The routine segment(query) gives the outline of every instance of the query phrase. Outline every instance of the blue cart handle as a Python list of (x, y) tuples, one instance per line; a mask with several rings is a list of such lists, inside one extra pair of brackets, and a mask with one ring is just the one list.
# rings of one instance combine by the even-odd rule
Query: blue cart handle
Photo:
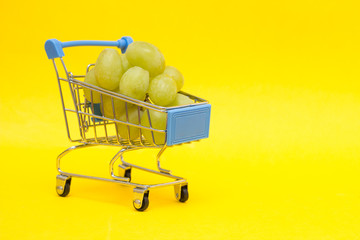
[(116, 47), (120, 48), (122, 53), (126, 53), (125, 52), (129, 44), (131, 44), (133, 41), (131, 37), (125, 36), (127, 37), (123, 37), (119, 40), (115, 41), (93, 41), (91, 40), (77, 41), (61, 42), (55, 39), (51, 39), (46, 41), (45, 44), (45, 50), (49, 59), (52, 59), (61, 57), (65, 56), (64, 51), (63, 53), (63, 48), (69, 47), (80, 46), (109, 46)]

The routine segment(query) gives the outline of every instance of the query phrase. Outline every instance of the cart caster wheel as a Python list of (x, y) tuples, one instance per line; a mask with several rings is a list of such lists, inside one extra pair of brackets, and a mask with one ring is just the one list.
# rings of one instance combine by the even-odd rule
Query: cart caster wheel
[(129, 178), (129, 183), (131, 180), (131, 168), (127, 169), (125, 171), (124, 177)]
[(175, 185), (175, 195), (177, 200), (181, 202), (186, 202), (188, 200), (189, 196), (188, 189), (188, 185), (182, 185), (184, 186), (179, 185)]
[(148, 200), (149, 192), (149, 191), (144, 192), (140, 190), (141, 192), (136, 191), (136, 189), (134, 189), (135, 197), (134, 201), (133, 199), (133, 204), (134, 208), (138, 211), (144, 211), (148, 208), (149, 204), (149, 198)]
[(58, 175), (57, 177), (57, 181), (56, 190), (58, 195), (62, 197), (66, 197), (69, 193), (70, 191), (71, 181), (71, 177), (64, 176), (62, 175)]

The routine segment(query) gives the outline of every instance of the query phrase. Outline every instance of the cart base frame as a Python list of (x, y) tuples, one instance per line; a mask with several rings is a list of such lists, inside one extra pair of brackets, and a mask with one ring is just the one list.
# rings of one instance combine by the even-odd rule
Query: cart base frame
[[(141, 149), (141, 147), (123, 147), (111, 160), (109, 164), (109, 171), (111, 178), (107, 178), (85, 175), (63, 171), (60, 166), (62, 158), (69, 153), (77, 149), (98, 146), (97, 144), (84, 143), (79, 145), (70, 147), (61, 153), (57, 158), (57, 169), (58, 173), (56, 183), (56, 190), (59, 196), (65, 197), (69, 194), (72, 177), (75, 177), (112, 182), (126, 186), (133, 187), (133, 191), (134, 195), (133, 200), (133, 205), (136, 210), (141, 211), (146, 210), (149, 204), (148, 195), (149, 197), (149, 190), (151, 189), (169, 186), (174, 186), (175, 196), (178, 201), (182, 202), (186, 202), (188, 198), (188, 183), (186, 179), (171, 174), (171, 171), (161, 168), (160, 163), (160, 157), (165, 150), (167, 145), (163, 146), (157, 156), (157, 163), (158, 171), (125, 162), (123, 156), (125, 152)], [(173, 179), (174, 181), (156, 184), (147, 184), (131, 183), (131, 169), (134, 168)], [(120, 157), (122, 164), (118, 165), (118, 175), (114, 175), (114, 164)]]

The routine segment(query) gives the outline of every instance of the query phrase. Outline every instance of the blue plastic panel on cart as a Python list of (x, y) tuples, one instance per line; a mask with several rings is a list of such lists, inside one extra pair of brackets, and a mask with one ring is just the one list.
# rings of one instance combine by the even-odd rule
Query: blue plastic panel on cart
[(182, 143), (201, 139), (209, 137), (209, 126), (210, 120), (211, 104), (206, 104), (204, 105), (194, 106), (176, 109), (168, 110), (167, 129), (167, 145), (169, 146)]

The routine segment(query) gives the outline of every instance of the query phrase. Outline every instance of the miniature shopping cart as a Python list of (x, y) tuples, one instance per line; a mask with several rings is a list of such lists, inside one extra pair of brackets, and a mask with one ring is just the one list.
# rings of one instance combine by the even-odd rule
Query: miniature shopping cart
[[(195, 102), (189, 105), (172, 107), (163, 107), (153, 104), (147, 96), (144, 102), (124, 95), (112, 92), (84, 82), (85, 75), (76, 75), (68, 70), (63, 60), (64, 54), (63, 48), (79, 46), (98, 46), (119, 47), (123, 54), (133, 41), (130, 37), (124, 37), (117, 41), (79, 41), (61, 42), (55, 39), (46, 41), (45, 48), (48, 58), (52, 60), (56, 72), (67, 132), (68, 138), (73, 142), (81, 144), (68, 148), (57, 157), (57, 174), (56, 189), (58, 195), (64, 197), (69, 194), (72, 177), (78, 177), (112, 182), (132, 187), (134, 194), (133, 205), (137, 211), (144, 211), (149, 206), (149, 189), (167, 186), (174, 186), (176, 199), (182, 203), (188, 200), (188, 184), (185, 178), (173, 175), (170, 171), (160, 166), (160, 157), (167, 147), (202, 139), (208, 137), (211, 105), (205, 100), (187, 93), (181, 92)], [(100, 145), (121, 147), (120, 151), (111, 159), (109, 166), (110, 177), (106, 178), (66, 172), (60, 168), (61, 159), (70, 152), (76, 149), (80, 149)], [(124, 152), (146, 148), (156, 148), (161, 149), (156, 157), (158, 170), (149, 169), (126, 162), (123, 157)], [(174, 181), (157, 184), (143, 184), (131, 182), (131, 172), (132, 168), (146, 171), (173, 179)], [(158, 129), (152, 126), (150, 111), (155, 111), (166, 115), (166, 129)], [(126, 118), (120, 118), (116, 116), (116, 107), (119, 102), (125, 105)], [(129, 121), (129, 112), (130, 106), (137, 111), (139, 121)], [(104, 114), (104, 98), (111, 101), (112, 114)], [(148, 117), (148, 125), (142, 124), (140, 116), (146, 112)], [(90, 89), (91, 101), (87, 100), (84, 96), (84, 89)], [(101, 103), (93, 103), (94, 94), (100, 95)], [(135, 130), (138, 131), (138, 138), (134, 139), (129, 134)], [(114, 164), (120, 159), (121, 163), (117, 168), (117, 174), (114, 173)], [(119, 134), (119, 125), (128, 134)], [(152, 135), (146, 139), (142, 134), (146, 131)], [(160, 142), (155, 138), (162, 134), (164, 141)], [(95, 65), (91, 64), (86, 67), (86, 72)], [(62, 67), (64, 71), (58, 69), (58, 65)]]

